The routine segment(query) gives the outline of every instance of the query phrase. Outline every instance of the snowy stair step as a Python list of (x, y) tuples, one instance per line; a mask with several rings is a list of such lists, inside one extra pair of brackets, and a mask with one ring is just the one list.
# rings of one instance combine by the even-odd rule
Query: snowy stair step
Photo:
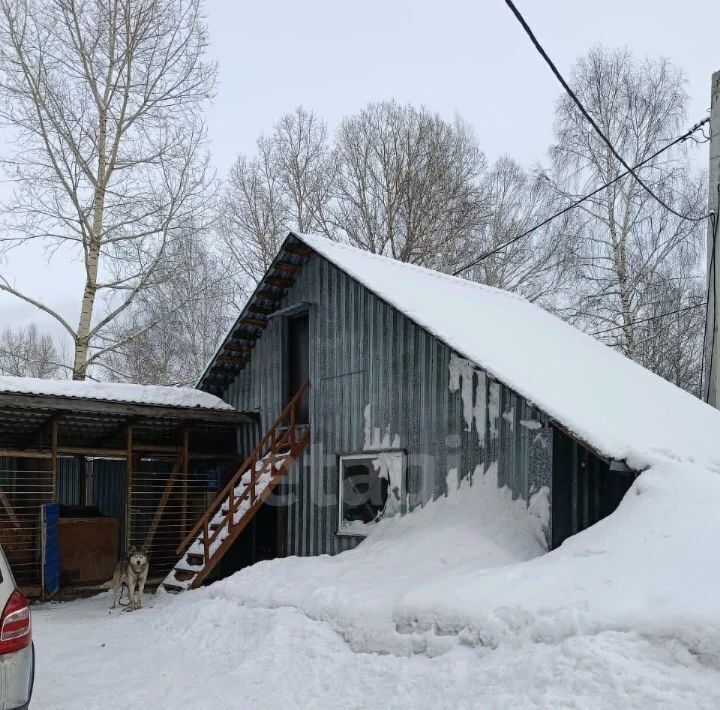
[(197, 574), (199, 570), (192, 570), (184, 568), (175, 567), (173, 571), (173, 575), (174, 579), (178, 582), (187, 582), (191, 580)]
[(201, 568), (195, 569), (191, 569), (186, 567), (176, 566), (174, 570), (177, 581), (186, 581), (201, 571)]
[(186, 549), (184, 554), (162, 584), (167, 590), (180, 592), (199, 585), (223, 555), (227, 547), (237, 536), (264, 501), (269, 491), (286, 472), (300, 451), (307, 446), (309, 438), (306, 434), (292, 446), (287, 446), (269, 453), (253, 462), (235, 479), (234, 486), (224, 498), (215, 502), (214, 514), (207, 513), (204, 521), (205, 531), (199, 527), (199, 533)]
[(180, 593), (186, 591), (185, 587), (178, 585), (165, 581), (162, 585), (167, 592), (175, 594), (176, 593)]

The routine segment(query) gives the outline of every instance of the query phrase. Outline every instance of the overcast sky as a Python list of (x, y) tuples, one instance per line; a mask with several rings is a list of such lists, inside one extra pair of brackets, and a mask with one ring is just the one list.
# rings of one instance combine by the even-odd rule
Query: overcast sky
[[(342, 117), (357, 111), (367, 102), (393, 98), (426, 106), (449, 118), (457, 112), (475, 127), (483, 148), (490, 158), (506, 153), (527, 164), (543, 162), (552, 136), (553, 107), (561, 89), (502, 0), (302, 0), (206, 0), (206, 11), (210, 32), (210, 55), (220, 63), (220, 85), (208, 117), (213, 159), (219, 174), (224, 175), (239, 152), (252, 152), (258, 134), (268, 131), (279, 116), (301, 104), (320, 114), (332, 129)], [(575, 59), (595, 43), (630, 47), (637, 55), (666, 56), (686, 71), (690, 98), (688, 125), (707, 115), (711, 72), (720, 69), (720, 3), (714, 0), (605, 0), (601, 3), (578, 0), (517, 0), (519, 7), (562, 72), (568, 73)], [(62, 254), (49, 261), (41, 252), (17, 253), (2, 266), (3, 273), (37, 297), (47, 300), (75, 324), (79, 311), (78, 264), (70, 264)], [(35, 310), (0, 294), (0, 324), (47, 323)], [(703, 166), (707, 158), (706, 145), (697, 151), (697, 161)]]

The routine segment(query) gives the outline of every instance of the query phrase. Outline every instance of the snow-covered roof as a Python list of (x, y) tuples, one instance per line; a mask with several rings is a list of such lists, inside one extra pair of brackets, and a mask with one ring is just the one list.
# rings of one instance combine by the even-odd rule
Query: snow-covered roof
[(28, 394), (80, 399), (88, 399), (137, 404), (215, 410), (234, 410), (231, 406), (216, 396), (193, 388), (151, 385), (144, 385), (121, 383), (102, 383), (90, 381), (56, 380), (7, 376), (0, 376), (0, 393), (13, 394)]
[(720, 466), (720, 412), (574, 327), (518, 295), (370, 253), (317, 236), (293, 235), (439, 339), (531, 402), (586, 443), (608, 457), (627, 461), (632, 468), (643, 468), (663, 459), (681, 459)]

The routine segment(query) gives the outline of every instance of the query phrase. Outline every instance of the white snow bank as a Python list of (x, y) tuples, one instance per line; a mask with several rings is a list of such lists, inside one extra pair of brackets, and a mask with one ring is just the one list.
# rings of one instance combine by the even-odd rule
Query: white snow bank
[(426, 638), (433, 635), (456, 635), (465, 642), (493, 646), (520, 639), (553, 644), (567, 638), (610, 631), (635, 632), (647, 637), (676, 639), (697, 657), (720, 668), (720, 566), (717, 562), (717, 545), (720, 535), (720, 475), (700, 468), (670, 464), (648, 470), (637, 479), (614, 514), (566, 541), (559, 549), (531, 561), (500, 570), (453, 568), (440, 580), (431, 580), (407, 593), (393, 611), (399, 630)]
[(212, 394), (186, 387), (180, 387), (118, 383), (101, 383), (89, 381), (59, 380), (5, 376), (0, 376), (0, 393), (30, 394), (122, 402), (127, 403), (215, 409), (234, 409), (230, 405)]
[(559, 644), (526, 643), (494, 649), (459, 647), (438, 657), (355, 654), (327, 624), (309, 619), (298, 610), (247, 608), (227, 599), (211, 599), (199, 591), (173, 597), (147, 599), (147, 608), (130, 614), (117, 610), (108, 614), (111, 593), (76, 602), (33, 606), (33, 635), (39, 657), (32, 708), (47, 710), (116, 710), (124, 708), (152, 708), (156, 710), (272, 710), (279, 708), (329, 708), (407, 710), (558, 710), (716, 710), (720, 705), (720, 673), (704, 665), (671, 639), (650, 640), (637, 635), (608, 632), (592, 637), (574, 637)]
[(720, 669), (720, 626), (720, 566), (715, 562), (717, 542), (720, 537), (720, 475), (695, 467), (669, 464), (646, 471), (637, 479), (615, 514), (568, 540), (558, 549), (543, 556), (541, 515), (533, 515), (505, 489), (496, 489), (493, 477), (489, 475), (402, 518), (383, 521), (369, 538), (354, 550), (333, 557), (293, 558), (261, 563), (212, 586), (202, 593), (256, 607), (295, 607), (315, 619), (329, 622), (355, 650), (436, 655), (459, 645), (496, 648), (517, 643), (560, 643), (572, 638), (607, 633), (632, 633), (655, 639), (672, 639), (688, 652)]
[(690, 462), (720, 464), (720, 412), (518, 295), (373, 254), (320, 237), (295, 234), (299, 239), (462, 355), (528, 399), (583, 440), (609, 457), (624, 460), (639, 470), (657, 462), (682, 459)]
[(259, 563), (209, 587), (206, 593), (215, 598), (221, 597), (258, 607), (296, 607), (314, 619), (328, 621), (350, 644), (354, 650), (408, 653), (420, 650), (412, 637), (396, 633), (392, 614), (407, 592), (436, 579), (444, 579), (449, 573), (508, 565), (537, 556), (545, 550), (542, 514), (530, 514), (524, 501), (513, 500), (508, 488), (498, 489), (495, 474), (475, 475), (473, 485), (466, 479), (448, 495), (404, 516), (398, 516), (378, 522), (366, 540), (357, 548), (333, 557), (288, 558)]
[[(273, 710), (277, 708), (369, 708), (566, 710), (716, 710), (720, 705), (720, 667), (717, 541), (720, 537), (720, 476), (693, 467), (668, 465), (642, 473), (614, 515), (566, 542), (559, 550), (540, 557), (540, 524), (487, 477), (402, 518), (383, 521), (362, 546), (333, 558), (292, 558), (259, 564), (210, 587), (176, 596), (160, 595), (146, 600), (146, 608), (131, 614), (118, 610), (108, 614), (111, 592), (79, 602), (33, 606), (33, 633), (39, 658), (34, 705), (52, 710), (152, 707), (161, 710)], [(352, 647), (404, 653), (354, 653), (333, 628), (350, 640)]]

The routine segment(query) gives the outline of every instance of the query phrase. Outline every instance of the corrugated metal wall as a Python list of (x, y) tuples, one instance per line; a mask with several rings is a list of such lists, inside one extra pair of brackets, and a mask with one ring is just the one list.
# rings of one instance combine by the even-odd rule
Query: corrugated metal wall
[[(310, 302), (310, 411), (311, 445), (288, 479), (287, 487), (294, 500), (288, 512), (288, 553), (301, 555), (332, 554), (356, 545), (360, 539), (337, 535), (338, 454), (396, 446), (405, 450), (408, 456), (407, 490), (411, 507), (445, 493), (448, 471), (455, 468), (462, 479), (478, 467), (497, 470), (499, 484), (509, 486), (515, 495), (528, 499), (532, 491), (551, 483), (552, 435), (546, 421), (521, 398), (476, 370), (470, 372), (475, 386), (469, 389), (477, 411), (486, 410), (467, 425), (462, 391), (449, 391), (449, 366), (454, 355), (449, 348), (318, 255), (311, 256), (282, 307)], [(283, 317), (272, 318), (253, 351), (249, 367), (242, 371), (224, 395), (237, 409), (259, 412), (264, 432), (283, 407)], [(534, 429), (520, 423), (535, 419)], [(256, 441), (247, 441), (243, 447), (247, 451)]]
[(81, 474), (82, 460), (75, 457), (58, 457), (57, 461), (56, 480), (57, 502), (63, 505), (79, 505), (83, 503), (84, 497), (84, 483)]
[(557, 547), (568, 537), (594, 524), (614, 511), (633, 483), (637, 473), (629, 469), (612, 470), (608, 461), (603, 460), (565, 433), (556, 428), (554, 432), (553, 459), (553, 488), (555, 504), (552, 511), (552, 546)]
[(88, 504), (97, 507), (103, 516), (118, 518), (121, 541), (121, 548), (124, 548), (122, 532), (124, 528), (125, 500), (126, 461), (122, 459), (96, 459), (87, 460), (88, 471), (86, 471), (88, 495)]
[(124, 459), (110, 459), (90, 458), (84, 461), (81, 457), (59, 457), (57, 463), (57, 499), (60, 504), (69, 505), (90, 505), (98, 508), (101, 515), (118, 518), (122, 527), (124, 511), (126, 463)]

